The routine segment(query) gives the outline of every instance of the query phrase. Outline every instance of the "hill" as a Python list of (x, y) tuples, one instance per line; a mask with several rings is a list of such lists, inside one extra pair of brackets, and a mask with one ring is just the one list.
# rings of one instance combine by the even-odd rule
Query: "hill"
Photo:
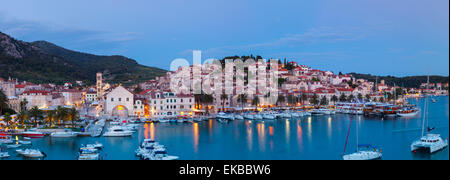
[[(359, 78), (370, 80), (368, 81), (375, 82), (377, 78), (379, 83), (381, 80), (385, 80), (385, 83), (389, 85), (394, 85), (394, 84), (402, 87), (411, 88), (419, 88), (422, 83), (426, 83), (427, 81), (427, 76), (408, 76), (404, 77), (384, 76), (374, 76), (370, 74), (348, 73), (350, 74), (357, 79), (361, 79)], [(449, 81), (449, 77), (447, 76), (437, 76), (433, 75), (435, 76), (430, 76), (430, 83), (448, 83)]]
[(134, 60), (123, 56), (100, 56), (69, 50), (51, 43), (45, 41), (27, 42), (16, 40), (9, 36), (0, 32), (0, 77), (7, 78), (12, 77), (37, 83), (46, 83), (51, 82), (60, 84), (69, 81), (82, 80), (91, 83), (95, 83), (95, 73), (103, 71), (106, 81), (116, 83), (129, 83), (133, 81), (142, 82), (153, 78), (165, 74), (166, 70), (153, 67), (144, 66), (139, 64)]

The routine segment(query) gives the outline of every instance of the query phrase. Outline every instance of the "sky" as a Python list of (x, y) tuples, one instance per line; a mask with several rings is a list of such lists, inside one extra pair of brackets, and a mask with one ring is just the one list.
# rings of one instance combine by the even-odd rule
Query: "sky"
[(317, 0), (279, 0), (275, 1), (257, 0), (157, 0), (82, 0), (72, 1), (50, 0), (18, 0), (16, 1), (3, 1), (0, 6), (0, 31), (10, 35), (17, 39), (27, 41), (46, 40), (68, 49), (100, 55), (123, 55), (137, 60), (140, 64), (162, 68), (168, 70), (172, 61), (177, 58), (184, 58), (192, 63), (192, 50), (202, 50), (202, 59), (216, 58), (220, 59), (226, 56), (243, 55), (260, 55), (265, 58), (286, 59), (318, 69), (347, 73), (352, 72), (400, 76), (433, 74), (449, 76), (449, 0), (443, 0)]

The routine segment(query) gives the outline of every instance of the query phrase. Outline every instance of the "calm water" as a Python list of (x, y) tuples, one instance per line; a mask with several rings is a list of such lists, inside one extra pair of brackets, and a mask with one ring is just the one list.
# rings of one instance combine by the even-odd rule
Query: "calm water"
[[(48, 155), (47, 160), (64, 159), (72, 160), (76, 158), (80, 144), (99, 142), (104, 144), (104, 159), (111, 160), (115, 159), (122, 160), (137, 159), (134, 155), (134, 151), (144, 138), (152, 138), (167, 146), (169, 154), (178, 156), (182, 159), (193, 160), (227, 160), (231, 159), (244, 160), (311, 159), (315, 160), (328, 159), (341, 159), (344, 150), (344, 146), (350, 120), (350, 115), (336, 114), (338, 115), (305, 117), (297, 119), (285, 119), (268, 122), (252, 121), (236, 121), (228, 123), (220, 123), (214, 120), (191, 124), (174, 124), (164, 123), (142, 125), (136, 133), (131, 137), (118, 138), (112, 137), (107, 138), (103, 137), (95, 138), (90, 137), (70, 139), (53, 139), (49, 137), (33, 140), (33, 147), (42, 150)], [(361, 116), (354, 116), (354, 120), (358, 120), (359, 130), (359, 144), (374, 144), (382, 148), (384, 159), (407, 160), (414, 159), (425, 159), (448, 160), (449, 156), (448, 148), (431, 155), (420, 153), (413, 154), (410, 150), (410, 144), (421, 135), (421, 119), (423, 113), (414, 118), (400, 118), (392, 119), (368, 118)], [(437, 103), (430, 103), (430, 127), (436, 127), (435, 133), (440, 133), (445, 140), (449, 135), (449, 97), (437, 97)], [(356, 150), (355, 121), (353, 121), (347, 152), (352, 152)], [(422, 106), (424, 99), (410, 99), (411, 103)], [(7, 159), (20, 159), (13, 150), (9, 150), (11, 157)]]

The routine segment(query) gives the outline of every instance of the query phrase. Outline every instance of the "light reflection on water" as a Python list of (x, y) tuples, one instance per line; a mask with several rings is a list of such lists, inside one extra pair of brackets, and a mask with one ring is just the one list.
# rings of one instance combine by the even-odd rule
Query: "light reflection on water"
[[(32, 140), (33, 148), (38, 148), (48, 155), (47, 159), (76, 159), (77, 153), (81, 144), (85, 144), (98, 142), (104, 144), (105, 159), (137, 159), (134, 155), (134, 151), (144, 138), (153, 138), (167, 147), (169, 154), (178, 156), (182, 159), (196, 159), (200, 160), (215, 159), (244, 159), (340, 159), (343, 152), (350, 116), (343, 114), (327, 116), (303, 117), (289, 120), (283, 119), (265, 122), (248, 120), (225, 123), (220, 123), (214, 120), (196, 123), (169, 123), (143, 124), (132, 137), (109, 138), (105, 137), (91, 138), (86, 137), (71, 139), (53, 139), (49, 137)], [(415, 154), (410, 152), (410, 144), (421, 135), (421, 122), (422, 115), (412, 118), (385, 119), (356, 116), (359, 126), (359, 143), (364, 144), (369, 143), (382, 147), (383, 151), (383, 159), (449, 159), (448, 148), (444, 150), (431, 155), (423, 154)], [(439, 97), (437, 102), (430, 104), (430, 126), (436, 127), (436, 133), (440, 133), (445, 140), (449, 135), (448, 122), (449, 116), (448, 109), (449, 97)], [(356, 147), (355, 129), (351, 129), (347, 151), (354, 151)], [(16, 156), (12, 149), (7, 149), (10, 153), (10, 159), (23, 159)], [(423, 104), (423, 100), (418, 100), (419, 105)]]

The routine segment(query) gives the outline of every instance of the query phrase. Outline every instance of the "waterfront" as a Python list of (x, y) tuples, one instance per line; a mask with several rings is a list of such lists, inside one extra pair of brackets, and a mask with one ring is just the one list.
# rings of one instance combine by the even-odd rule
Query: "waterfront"
[[(326, 159), (337, 160), (341, 158), (349, 125), (350, 115), (342, 114), (337, 114), (268, 121), (258, 121), (240, 120), (223, 123), (213, 120), (196, 123), (168, 123), (142, 124), (137, 132), (131, 137), (101, 137), (97, 138), (87, 137), (80, 137), (73, 139), (53, 139), (49, 137), (32, 140), (33, 148), (38, 148), (47, 154), (46, 160), (73, 160), (77, 158), (77, 153), (81, 144), (85, 144), (99, 142), (104, 144), (103, 160), (122, 160), (137, 159), (133, 152), (144, 138), (152, 138), (166, 146), (169, 154), (179, 156), (181, 160), (227, 160), (231, 159), (246, 160), (289, 160), (293, 159), (306, 160), (317, 160)], [(359, 120), (359, 144), (371, 144), (381, 147), (383, 152), (383, 159), (388, 160), (432, 159), (437, 160), (449, 160), (448, 148), (431, 155), (420, 153), (411, 153), (410, 144), (420, 136), (423, 111), (414, 118), (400, 118), (390, 119), (370, 118), (362, 116), (353, 116), (355, 120)], [(435, 133), (440, 133), (444, 140), (449, 137), (449, 97), (436, 97), (437, 103), (430, 103), (430, 127), (436, 127)], [(354, 121), (353, 124), (346, 153), (356, 150)], [(410, 99), (410, 102), (422, 108), (424, 99)], [(7, 149), (11, 156), (7, 159), (20, 159), (12, 149)]]

